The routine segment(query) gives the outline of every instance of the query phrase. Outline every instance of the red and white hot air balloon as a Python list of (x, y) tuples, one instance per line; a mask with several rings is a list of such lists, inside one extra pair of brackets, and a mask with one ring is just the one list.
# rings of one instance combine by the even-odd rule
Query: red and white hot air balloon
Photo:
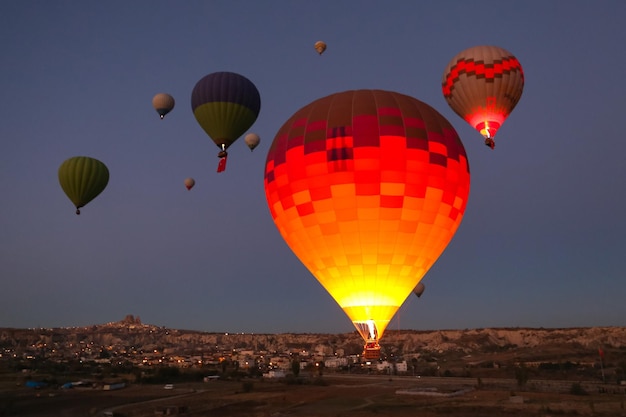
[(188, 190), (189, 190), (194, 187), (195, 183), (195, 180), (192, 178), (187, 178), (184, 180), (184, 184), (187, 189)]
[(498, 130), (516, 106), (522, 95), (524, 84), (524, 75), (522, 67), (518, 59), (505, 49), (495, 46), (475, 46), (459, 53), (448, 64), (443, 74), (442, 85), (443, 94), (450, 107), (470, 125), (484, 136), (486, 145), (493, 149), (495, 145), (494, 138)]

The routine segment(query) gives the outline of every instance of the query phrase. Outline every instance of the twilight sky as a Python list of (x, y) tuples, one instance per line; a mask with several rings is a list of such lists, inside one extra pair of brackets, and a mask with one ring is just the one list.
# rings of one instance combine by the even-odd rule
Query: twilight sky
[[(354, 331), (350, 320), (285, 245), (272, 221), (264, 195), (263, 170), (268, 147), (281, 125), (298, 109), (319, 97), (350, 89), (386, 89), (410, 95), (431, 105), (453, 124), (465, 145), (471, 168), (471, 190), (465, 216), (455, 237), (423, 281), (427, 289), (420, 299), (410, 296), (388, 329), (453, 329), (495, 327), (626, 326), (626, 165), (624, 147), (626, 1), (357, 1), (241, 0), (172, 2), (163, 0), (91, 2), (38, 0), (0, 2), (0, 196), (0, 327), (48, 327), (88, 325), (120, 320), (127, 314), (139, 315), (144, 323), (183, 329), (257, 333)], [(441, 74), (450, 59), (465, 48), (490, 43), (511, 51), (524, 67), (526, 86), (518, 106), (499, 131), (495, 151), (485, 147), (481, 136), (449, 109), (441, 93)], [(190, 102), (191, 89), (200, 78), (215, 71), (234, 71), (252, 80), (261, 93), (261, 113), (251, 130), (261, 135), (261, 145), (251, 154), (241, 139), (230, 148), (227, 171), (217, 175), (217, 148), (193, 118)], [(57, 180), (57, 169), (64, 159), (83, 154), (102, 160), (110, 170), (109, 187), (77, 216)], [(162, 121), (151, 106), (151, 98), (162, 91), (176, 98), (176, 108)], [(312, 46), (317, 39), (327, 41), (328, 49), (320, 58)], [(182, 181), (189, 176), (196, 178), (196, 188), (187, 192)]]

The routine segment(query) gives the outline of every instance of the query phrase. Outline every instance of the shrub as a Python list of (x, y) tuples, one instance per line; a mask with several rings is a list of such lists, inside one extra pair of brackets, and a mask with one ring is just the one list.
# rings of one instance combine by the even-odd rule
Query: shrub
[(320, 377), (321, 378), (314, 378), (312, 382), (312, 385), (323, 386), (329, 386), (328, 381)]
[(575, 395), (588, 395), (588, 392), (582, 387), (580, 383), (573, 383), (571, 386), (570, 390), (570, 394)]
[(252, 381), (244, 381), (242, 384), (242, 390), (244, 393), (248, 393), (253, 391), (254, 385)]

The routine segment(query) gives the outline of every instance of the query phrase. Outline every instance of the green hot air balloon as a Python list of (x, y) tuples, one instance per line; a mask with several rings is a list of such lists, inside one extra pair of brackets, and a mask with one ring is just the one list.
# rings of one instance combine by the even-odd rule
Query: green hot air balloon
[(207, 75), (198, 81), (193, 89), (191, 97), (192, 110), (197, 121), (207, 134), (220, 149), (218, 156), (220, 160), (218, 167), (218, 172), (224, 171), (225, 167), (227, 154), (226, 149), (251, 127), (256, 120), (260, 110), (260, 95), (256, 87), (250, 80), (243, 76), (232, 72), (218, 72)]
[(76, 214), (80, 214), (80, 208), (86, 205), (103, 191), (107, 185), (109, 180), (109, 171), (105, 164), (98, 160), (90, 157), (82, 156), (77, 156), (68, 159), (63, 162), (59, 168), (58, 173), (59, 182), (65, 193), (76, 207)]

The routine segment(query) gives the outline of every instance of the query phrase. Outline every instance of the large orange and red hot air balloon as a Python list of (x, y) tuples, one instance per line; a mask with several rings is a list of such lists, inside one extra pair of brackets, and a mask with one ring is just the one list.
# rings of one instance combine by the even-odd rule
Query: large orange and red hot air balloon
[(477, 46), (465, 50), (456, 55), (448, 64), (443, 74), (442, 85), (443, 94), (450, 107), (461, 117), (484, 136), (486, 145), (493, 149), (495, 145), (494, 138), (498, 130), (512, 111), (520, 99), (523, 91), (524, 83), (524, 74), (520, 63), (516, 57), (506, 50), (495, 46)]
[(317, 100), (297, 111), (279, 130), (269, 150), (266, 161), (264, 185), (269, 209), (276, 226), (290, 248), (344, 310), (365, 341), (365, 357), (378, 358), (380, 353), (379, 341), (392, 317), (444, 250), (460, 224), (467, 202), (470, 186), (469, 166), (465, 150), (456, 132), (449, 122), (429, 105), (403, 94), (378, 90), (358, 90), (337, 93)]

